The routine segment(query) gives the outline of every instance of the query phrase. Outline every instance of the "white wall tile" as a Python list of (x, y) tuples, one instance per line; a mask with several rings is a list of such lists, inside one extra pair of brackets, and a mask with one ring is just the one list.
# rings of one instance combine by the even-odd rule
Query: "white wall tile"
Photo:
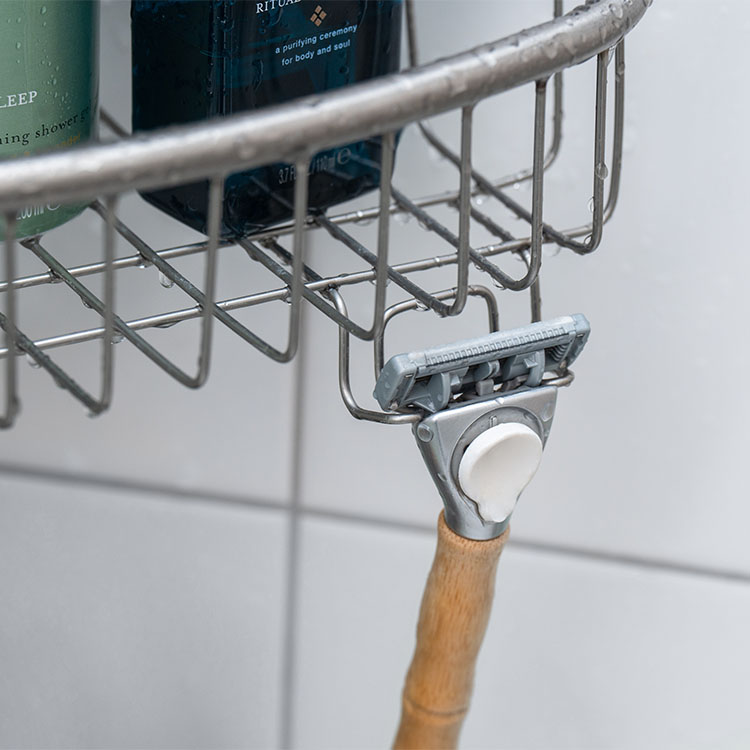
[(746, 584), (724, 583), (680, 575), (529, 553), (511, 546), (500, 565), (494, 615), (482, 654), (473, 708), (466, 725), (464, 747), (551, 748), (622, 748), (739, 748), (750, 742), (750, 723), (741, 696), (750, 661), (744, 642), (744, 621), (750, 613), (750, 590)]
[[(14, 429), (0, 434), (1, 462), (42, 470), (52, 469), (68, 473), (167, 486), (191, 492), (219, 493), (284, 502), (288, 498), (291, 467), (292, 404), (291, 393), (293, 369), (273, 365), (245, 344), (238, 345), (235, 335), (216, 329), (211, 378), (206, 386), (196, 393), (179, 385), (125, 342), (116, 348), (115, 399), (110, 412), (91, 420), (81, 405), (55, 386), (44, 371), (22, 371), (21, 395), (23, 410)], [(184, 361), (192, 371), (197, 361), (197, 327), (181, 325), (154, 339), (162, 349)], [(86, 351), (56, 351), (53, 356), (84, 377), (89, 376), (91, 388), (98, 392), (96, 381), (99, 372), (97, 344), (91, 344)], [(184, 354), (196, 351), (195, 359)]]
[(108, 491), (71, 485), (2, 478), (0, 487), (0, 747), (99, 747), (104, 748), (271, 747), (276, 741), (281, 646), (285, 535), (283, 515), (234, 506), (178, 501), (154, 495)]
[(432, 544), (429, 536), (369, 529), (349, 524), (311, 520), (302, 525), (300, 603), (298, 617), (295, 747), (301, 748), (379, 748), (390, 747), (398, 719), (402, 683), (413, 646), (413, 636), (422, 588), (432, 553)]
[[(112, 410), (93, 421), (70, 395), (57, 388), (44, 371), (33, 371), (21, 361), (20, 388), (23, 410), (13, 431), (0, 434), (0, 463), (173, 487), (180, 490), (286, 501), (290, 492), (293, 366), (284, 367), (272, 362), (217, 323), (209, 383), (197, 393), (182, 387), (125, 341), (115, 349), (115, 394)], [(101, 103), (127, 126), (130, 118), (130, 3), (125, 0), (111, 0), (102, 4)], [(24, 290), (19, 296), (20, 329), (34, 339), (101, 326), (100, 316), (84, 308), (77, 296), (62, 283)], [(194, 302), (175, 287), (167, 290), (160, 285), (156, 268), (134, 269), (117, 273), (116, 312), (125, 320), (194, 306)], [(103, 222), (90, 211), (43, 237), (43, 244), (68, 267), (102, 260)], [(201, 236), (152, 208), (132, 193), (122, 200), (120, 216), (151, 247), (159, 249), (199, 240)], [(236, 249), (221, 253), (218, 266), (217, 295), (224, 298), (277, 287), (279, 282)], [(196, 372), (199, 349), (198, 323), (184, 323), (168, 330), (145, 332), (145, 338), (191, 375)], [(99, 342), (49, 351), (50, 355), (96, 396), (99, 392)], [(282, 303), (236, 314), (279, 348), (286, 346), (288, 306)], [(204, 258), (194, 257), (175, 261), (175, 266), (198, 286), (203, 288)], [(23, 273), (39, 272), (41, 265), (28, 251), (18, 248)], [(88, 276), (82, 280), (101, 295), (101, 279)], [(120, 240), (117, 256), (135, 255), (133, 248)]]
[[(743, 281), (750, 267), (747, 255), (739, 250), (747, 192), (739, 176), (750, 168), (750, 155), (742, 136), (750, 110), (746, 97), (736, 96), (744, 73), (731, 62), (733, 49), (748, 33), (750, 17), (745, 3), (724, 2), (708, 17), (699, 2), (656, 2), (628, 41), (626, 149), (621, 202), (599, 252), (581, 266), (572, 257), (550, 266), (544, 283), (548, 315), (569, 310), (571, 300), (592, 318), (592, 338), (577, 370), (580, 379), (568, 392), (560, 394), (560, 409), (541, 475), (530, 490), (516, 519), (517, 531), (540, 537), (749, 571), (750, 555), (741, 529), (747, 520), (750, 485), (743, 469), (746, 439), (743, 426), (750, 415), (750, 399), (735, 377), (716, 376), (716, 356), (726, 352), (725, 367), (738, 374), (750, 365), (748, 348), (737, 344), (745, 339), (744, 322), (750, 309)], [(706, 55), (684, 55), (685, 44), (707, 49)], [(698, 107), (698, 91), (709, 92), (710, 107)]]
[[(750, 572), (750, 554), (743, 533), (748, 521), (750, 487), (744, 467), (745, 424), (750, 416), (750, 399), (739, 383), (750, 362), (743, 325), (749, 311), (745, 284), (749, 260), (741, 249), (747, 191), (743, 181), (750, 165), (744, 130), (750, 111), (747, 98), (736, 94), (744, 87), (743, 69), (732, 62), (750, 26), (750, 13), (745, 3), (729, 2), (707, 18), (703, 4), (660, 0), (627, 39), (625, 163), (620, 203), (597, 254), (587, 259), (564, 253), (544, 258), (542, 289), (546, 317), (584, 311), (593, 323), (590, 343), (576, 366), (577, 383), (559, 395), (558, 412), (541, 470), (524, 496), (514, 524), (518, 536)], [(312, 505), (373, 515), (429, 523), (437, 512), (439, 501), (407, 428), (347, 423), (346, 413), (335, 402), (334, 363), (313, 360), (310, 367), (306, 422), (305, 501)], [(591, 184), (593, 66), (573, 69), (566, 78), (564, 146), (559, 162), (550, 172), (545, 203), (549, 216), (583, 220)], [(490, 128), (480, 125), (475, 147), (478, 163), (504, 166), (496, 152), (520, 155), (511, 132), (493, 142)], [(390, 353), (436, 343), (435, 328), (426, 328), (427, 313), (403, 318), (409, 336), (388, 338)], [(353, 380), (364, 400), (374, 384), (366, 351), (354, 349)], [(517, 324), (527, 313), (525, 296), (498, 294), (505, 327)], [(421, 168), (416, 150), (401, 149), (396, 175), (406, 175), (415, 192)], [(472, 311), (463, 319), (464, 328), (445, 326), (443, 341), (484, 332), (484, 321)], [(335, 357), (335, 335), (316, 326), (311, 337), (318, 360)], [(458, 25), (430, 23), (429, 48), (448, 45)], [(461, 33), (464, 41), (481, 41), (483, 32), (472, 25), (491, 4), (478, 2)], [(503, 96), (486, 104), (500, 126), (508, 120)], [(444, 3), (425, 3), (419, 7), (425, 19), (444, 10)], [(343, 479), (337, 487), (317, 484), (312, 477), (335, 474)], [(325, 441), (314, 439), (324, 414), (331, 428)], [(685, 55), (691, 42), (707, 49), (706, 55)], [(710, 92), (710, 106), (702, 106), (698, 92)], [(425, 250), (410, 234), (409, 251)], [(311, 397), (323, 387), (326, 400)], [(511, 4), (492, 5), (499, 14)]]
[[(474, 699), (462, 738), (462, 748), (616, 749), (742, 747), (750, 740), (750, 721), (745, 710), (744, 687), (750, 662), (745, 643), (745, 623), (750, 613), (750, 590), (745, 586), (530, 552), (510, 545), (500, 562), (494, 611), (480, 658)], [(396, 729), (401, 684), (411, 655), (418, 605), (433, 552), (433, 536), (374, 529), (318, 520), (305, 523), (302, 550), (302, 604), (299, 614), (299, 654), (296, 738), (298, 748), (372, 748), (388, 746)]]

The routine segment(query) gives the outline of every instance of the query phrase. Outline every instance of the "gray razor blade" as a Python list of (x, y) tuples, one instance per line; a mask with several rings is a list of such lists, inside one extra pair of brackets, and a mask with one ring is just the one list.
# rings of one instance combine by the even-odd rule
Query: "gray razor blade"
[(384, 365), (373, 394), (383, 409), (392, 411), (409, 406), (433, 413), (445, 408), (454, 397), (463, 394), (481, 396), (489, 395), (499, 387), (514, 388), (539, 386), (546, 372), (557, 372), (568, 367), (579, 355), (589, 337), (590, 325), (584, 314), (575, 314), (438, 347), (394, 356)]

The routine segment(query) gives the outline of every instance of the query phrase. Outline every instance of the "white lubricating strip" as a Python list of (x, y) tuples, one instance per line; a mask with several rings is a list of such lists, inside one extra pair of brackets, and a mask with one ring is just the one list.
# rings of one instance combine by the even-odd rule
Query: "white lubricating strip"
[(486, 522), (501, 522), (507, 519), (514, 509), (519, 496), (537, 471), (542, 455), (542, 441), (532, 429), (519, 423), (504, 423), (491, 428), (479, 435), (467, 448), (459, 464), (458, 477), (461, 489), (468, 497), (477, 503), (480, 515)]

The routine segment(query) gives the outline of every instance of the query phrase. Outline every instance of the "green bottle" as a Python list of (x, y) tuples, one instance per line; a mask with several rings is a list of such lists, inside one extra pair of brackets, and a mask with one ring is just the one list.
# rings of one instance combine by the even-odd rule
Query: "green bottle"
[[(98, 96), (98, 0), (0, 0), (0, 161), (73, 146), (89, 140), (95, 133)], [(17, 215), (17, 238), (40, 234), (69, 220), (81, 212), (87, 203), (31, 205), (21, 208)], [(5, 217), (0, 217), (0, 231), (5, 232)]]

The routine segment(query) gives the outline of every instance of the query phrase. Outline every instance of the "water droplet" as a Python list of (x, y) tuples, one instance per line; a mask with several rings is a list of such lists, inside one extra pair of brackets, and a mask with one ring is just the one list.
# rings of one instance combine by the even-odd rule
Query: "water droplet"
[(43, 5), (40, 10), (40, 14), (43, 15), (47, 13), (47, 6), (45, 5)]
[(521, 186), (521, 184), (520, 182), (517, 182), (513, 183), (513, 189), (516, 190), (520, 190)]
[(156, 324), (154, 327), (161, 329), (167, 329), (172, 327), (176, 325), (178, 321), (171, 321), (166, 323)]
[(32, 357), (32, 355), (28, 353), (25, 356), (26, 361), (28, 365), (34, 369), (38, 369), (42, 366)]
[(588, 202), (588, 209), (590, 213), (594, 213), (595, 202), (594, 197), (591, 197)]
[(479, 194), (474, 197), (474, 203), (478, 206), (480, 206), (484, 204), (488, 199), (486, 195), (484, 194)]
[(371, 216), (367, 216), (363, 210), (358, 210), (356, 213), (356, 217), (355, 222), (356, 224), (365, 226), (370, 224), (373, 222), (373, 218)]
[(419, 300), (415, 300), (415, 309), (419, 311), (426, 311), (429, 309), (427, 305), (423, 302)]
[(396, 222), (403, 225), (407, 224), (411, 219), (411, 215), (407, 212), (403, 211), (399, 211), (394, 214), (394, 218)]
[(22, 46), (22, 44), (21, 42), (17, 42), (16, 45), (16, 49), (18, 49), (20, 50)]
[(559, 48), (557, 41), (553, 39), (548, 42), (547, 44), (543, 45), (543, 49), (547, 57), (551, 60), (557, 56)]
[(89, 304), (87, 300), (83, 298), (81, 298), (81, 301), (84, 307), (88, 309), (93, 309), (93, 305)]
[(124, 335), (119, 331), (115, 330), (112, 334), (111, 340), (112, 344), (117, 344), (121, 343), (124, 339)]
[(159, 271), (159, 282), (161, 286), (168, 289), (173, 287), (174, 283), (172, 279), (171, 279), (161, 271)]
[[(574, 55), (578, 52), (578, 48), (574, 38), (567, 34), (562, 35), (562, 44), (566, 50), (570, 55)], [(565, 22), (571, 26), (575, 24), (574, 19), (570, 18)]]
[(596, 167), (596, 175), (599, 179), (603, 180), (607, 178), (609, 174), (608, 166), (603, 162), (599, 162)]

